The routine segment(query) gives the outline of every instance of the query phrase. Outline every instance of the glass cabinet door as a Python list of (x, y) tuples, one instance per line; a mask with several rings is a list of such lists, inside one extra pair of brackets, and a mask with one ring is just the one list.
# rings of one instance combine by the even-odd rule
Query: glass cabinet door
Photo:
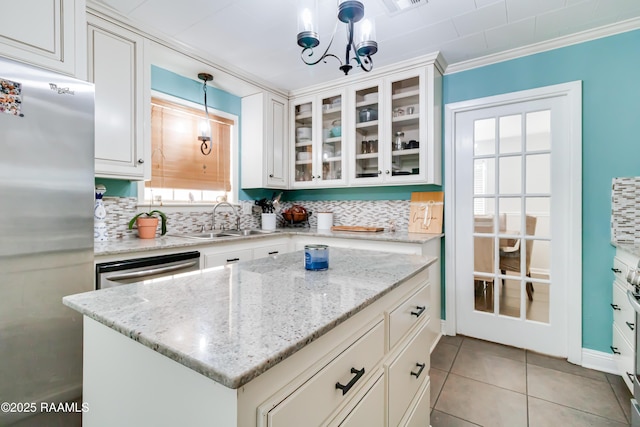
[(355, 91), (355, 140), (353, 157), (355, 161), (353, 176), (355, 181), (363, 181), (380, 180), (382, 171), (380, 152), (384, 148), (380, 145), (385, 141), (380, 139), (379, 115), (379, 86), (375, 86), (363, 88)]
[(313, 171), (313, 103), (311, 101), (299, 104), (294, 106), (295, 147), (294, 154), (295, 173), (294, 178), (295, 182), (310, 182), (314, 179)]
[(420, 144), (427, 141), (421, 141), (420, 122), (420, 75), (414, 76), (391, 82), (391, 135), (387, 135), (391, 142), (391, 177), (407, 176), (406, 180), (414, 180), (414, 176), (425, 172), (420, 170), (421, 166), (421, 153)]
[(342, 128), (343, 96), (339, 94), (333, 96), (323, 97), (321, 101), (321, 122), (322, 126), (321, 143), (321, 181), (337, 181), (343, 179), (343, 141)]

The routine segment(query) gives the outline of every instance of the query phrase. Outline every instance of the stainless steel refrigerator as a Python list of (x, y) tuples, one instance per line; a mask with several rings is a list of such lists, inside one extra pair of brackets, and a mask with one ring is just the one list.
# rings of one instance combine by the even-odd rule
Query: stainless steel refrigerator
[[(92, 290), (93, 249), (94, 159), (94, 89), (92, 84), (9, 60), (0, 57), (0, 402), (28, 402), (40, 407), (40, 402), (63, 402), (76, 400), (81, 396), (82, 378), (82, 320), (80, 315), (62, 304), (62, 296)], [(23, 407), (21, 411), (0, 411), (0, 425), (9, 425), (32, 414)]]

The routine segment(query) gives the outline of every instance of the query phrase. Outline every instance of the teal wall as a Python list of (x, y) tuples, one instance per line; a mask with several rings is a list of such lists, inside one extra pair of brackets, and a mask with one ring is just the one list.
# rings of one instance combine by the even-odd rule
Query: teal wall
[(583, 347), (608, 353), (612, 340), (612, 312), (609, 304), (612, 297), (612, 276), (611, 268), (614, 249), (610, 244), (611, 184), (613, 176), (640, 176), (640, 117), (638, 105), (640, 100), (640, 31), (635, 31), (445, 76), (443, 84), (444, 104), (579, 80), (583, 82), (583, 233), (583, 272)]

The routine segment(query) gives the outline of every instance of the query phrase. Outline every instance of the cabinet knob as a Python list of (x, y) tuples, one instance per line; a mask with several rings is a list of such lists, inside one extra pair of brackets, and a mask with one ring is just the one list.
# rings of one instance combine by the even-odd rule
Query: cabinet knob
[(389, 172), (391, 171), (387, 170), (386, 169), (385, 174), (389, 175), (391, 173)]
[(273, 174), (269, 174), (269, 177), (272, 178), (275, 176)]
[(382, 171), (380, 170), (379, 169), (377, 173), (379, 174), (377, 175), (380, 175), (382, 174)]
[(137, 160), (138, 164), (142, 164), (144, 163), (144, 159), (141, 158)]

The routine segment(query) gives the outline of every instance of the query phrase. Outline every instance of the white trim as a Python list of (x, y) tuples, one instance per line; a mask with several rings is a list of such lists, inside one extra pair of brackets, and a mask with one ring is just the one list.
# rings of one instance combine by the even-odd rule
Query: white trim
[(583, 348), (582, 351), (582, 367), (596, 370), (608, 373), (619, 375), (619, 371), (618, 370), (612, 354), (589, 349)]
[(569, 200), (571, 224), (567, 231), (570, 248), (577, 248), (561, 255), (566, 258), (568, 277), (555, 279), (568, 284), (565, 293), (565, 301), (567, 309), (567, 358), (572, 363), (581, 365), (582, 355), (582, 239), (581, 231), (582, 215), (582, 81), (576, 81), (567, 83), (449, 104), (445, 106), (444, 146), (445, 150), (444, 164), (445, 168), (445, 210), (444, 214), (445, 230), (445, 276), (446, 316), (445, 335), (456, 335), (456, 296), (454, 279), (456, 270), (454, 244), (456, 237), (454, 224), (456, 207), (455, 164), (455, 114), (513, 103), (531, 101), (539, 99), (566, 96), (569, 101), (568, 122), (571, 154), (569, 159), (571, 176), (570, 200)]
[(635, 30), (640, 29), (640, 18), (636, 17), (628, 20), (573, 34), (501, 52), (448, 65), (445, 74), (452, 74), (497, 63), (569, 46)]

